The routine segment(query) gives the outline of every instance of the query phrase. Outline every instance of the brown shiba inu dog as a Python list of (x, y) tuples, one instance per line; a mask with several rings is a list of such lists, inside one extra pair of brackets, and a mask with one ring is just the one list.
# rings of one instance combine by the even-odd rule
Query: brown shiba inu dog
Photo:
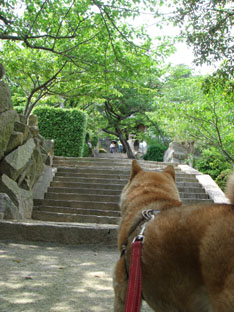
[[(114, 312), (120, 312), (124, 311), (127, 288), (131, 243), (135, 236), (139, 234), (142, 225), (145, 221), (142, 212), (146, 210), (161, 211), (154, 218), (146, 223), (142, 253), (142, 296), (153, 310), (159, 312), (234, 312), (234, 204), (198, 204), (190, 206), (182, 206), (180, 200), (175, 182), (175, 172), (173, 166), (169, 166), (162, 172), (144, 172), (138, 163), (134, 160), (132, 164), (131, 176), (129, 182), (124, 188), (121, 195), (120, 204), (122, 219), (118, 235), (118, 245), (120, 252), (125, 244), (125, 249), (116, 265), (114, 277), (115, 303)], [(234, 175), (230, 178), (227, 188), (227, 195), (232, 203), (234, 203)]]

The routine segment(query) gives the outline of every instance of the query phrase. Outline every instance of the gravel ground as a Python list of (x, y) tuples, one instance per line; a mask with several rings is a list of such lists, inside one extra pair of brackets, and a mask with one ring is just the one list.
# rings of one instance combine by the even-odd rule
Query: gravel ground
[[(72, 246), (44, 243), (37, 243), (0, 241), (0, 312), (71, 312), (75, 311), (86, 312), (90, 312), (113, 311), (113, 303), (112, 274), (115, 263), (119, 256), (118, 251), (112, 247), (88, 246)], [(153, 311), (143, 303), (142, 312), (148, 312)]]

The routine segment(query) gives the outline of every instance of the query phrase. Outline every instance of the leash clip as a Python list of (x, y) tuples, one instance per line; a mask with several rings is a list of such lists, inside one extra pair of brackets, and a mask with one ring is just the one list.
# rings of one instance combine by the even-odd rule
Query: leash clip
[(133, 239), (132, 244), (137, 241), (142, 241), (143, 243), (144, 239), (144, 233), (146, 226), (146, 222), (142, 225), (140, 233)]
[(160, 212), (159, 210), (147, 209), (149, 210), (144, 210), (142, 211), (142, 215), (146, 221), (141, 227), (141, 230), (139, 234), (133, 239), (132, 244), (137, 241), (142, 241), (143, 244), (144, 238), (144, 233), (146, 226), (146, 225), (150, 220), (154, 220), (155, 216), (155, 213), (157, 216)]

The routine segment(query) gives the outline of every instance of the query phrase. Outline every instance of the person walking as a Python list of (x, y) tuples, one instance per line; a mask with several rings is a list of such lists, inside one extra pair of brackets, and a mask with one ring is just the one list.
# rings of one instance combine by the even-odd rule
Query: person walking
[(110, 153), (114, 153), (115, 151), (115, 146), (114, 142), (111, 142), (110, 147)]

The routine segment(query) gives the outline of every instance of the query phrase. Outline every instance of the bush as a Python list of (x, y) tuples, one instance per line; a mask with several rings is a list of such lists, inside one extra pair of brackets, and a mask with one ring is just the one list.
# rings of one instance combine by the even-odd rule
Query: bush
[(232, 171), (233, 169), (232, 167), (220, 153), (219, 151), (214, 148), (209, 148), (211, 149), (205, 150), (202, 153), (202, 157), (198, 160), (195, 163), (195, 168), (205, 174), (209, 174), (219, 186), (222, 189), (224, 189), (226, 182), (227, 178)]
[(163, 161), (163, 157), (166, 150), (167, 150), (167, 146), (159, 142), (155, 142), (154, 144), (149, 146), (145, 155), (144, 156), (144, 160), (159, 161)]
[(83, 157), (89, 157), (89, 145), (86, 143), (85, 142), (83, 153)]
[(87, 117), (85, 113), (80, 111), (76, 109), (69, 109), (55, 108), (47, 106), (38, 106), (33, 110), (33, 114), (38, 115), (38, 121), (40, 134), (47, 139), (53, 139), (55, 143), (55, 155), (59, 156), (78, 157), (82, 157), (84, 148), (86, 131)]

